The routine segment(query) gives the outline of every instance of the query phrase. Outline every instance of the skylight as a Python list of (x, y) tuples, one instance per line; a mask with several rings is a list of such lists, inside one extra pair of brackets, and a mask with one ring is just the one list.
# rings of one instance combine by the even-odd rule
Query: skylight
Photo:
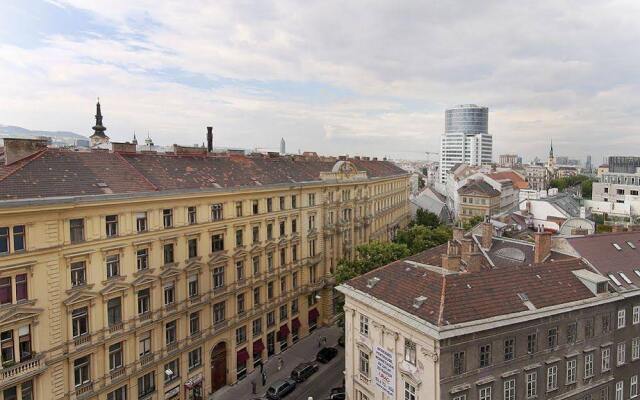
[(613, 243), (614, 248), (616, 248), (616, 250), (620, 251), (622, 250), (620, 246), (616, 243)]
[(626, 283), (630, 284), (632, 283), (630, 279), (622, 272), (619, 272), (619, 274)]
[(628, 241), (626, 242), (630, 248), (635, 249), (636, 249), (636, 246), (631, 242)]
[(526, 293), (522, 292), (517, 294), (519, 298), (523, 301), (529, 301), (528, 296)]
[(639, 278), (640, 276), (640, 269), (635, 269), (634, 271)]
[(376, 277), (374, 277), (367, 280), (367, 287), (369, 288), (373, 288), (380, 280), (380, 278)]
[(612, 274), (608, 274), (608, 276), (616, 285), (621, 286), (622, 286), (621, 282)]
[(413, 303), (413, 307), (417, 309), (418, 308), (427, 300), (427, 297), (423, 296), (420, 296), (415, 298)]

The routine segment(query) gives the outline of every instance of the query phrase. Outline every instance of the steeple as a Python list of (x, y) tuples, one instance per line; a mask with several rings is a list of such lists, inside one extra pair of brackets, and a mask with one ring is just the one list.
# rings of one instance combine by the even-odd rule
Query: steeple
[(553, 142), (551, 138), (551, 143), (549, 157), (552, 158), (554, 157), (553, 148)]
[(280, 154), (282, 155), (286, 154), (286, 146), (284, 138), (281, 138), (280, 147)]
[(134, 131), (132, 143), (133, 144), (137, 145), (138, 143), (135, 132)]
[(92, 129), (94, 130), (94, 134), (91, 136), (98, 136), (102, 138), (106, 138), (106, 136), (104, 132), (106, 131), (106, 127), (104, 127), (102, 121), (103, 117), (101, 113), (101, 106), (98, 97), (98, 100), (96, 106), (96, 113), (95, 118), (96, 122)]

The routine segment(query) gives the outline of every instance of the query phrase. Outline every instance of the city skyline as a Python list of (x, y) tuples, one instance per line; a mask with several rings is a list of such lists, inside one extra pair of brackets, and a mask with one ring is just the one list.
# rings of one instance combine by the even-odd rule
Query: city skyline
[(544, 155), (551, 137), (562, 154), (581, 159), (590, 153), (597, 161), (607, 154), (626, 154), (630, 145), (638, 144), (634, 130), (637, 80), (633, 74), (638, 8), (633, 2), (608, 4), (597, 2), (581, 3), (577, 14), (571, 4), (560, 5), (544, 2), (526, 9), (498, 3), (482, 4), (450, 3), (438, 6), (428, 3), (383, 4), (371, 7), (327, 3), (313, 7), (294, 2), (263, 3), (255, 7), (220, 3), (187, 10), (169, 5), (151, 6), (145, 3), (113, 2), (109, 7), (72, 0), (40, 2), (4, 2), (0, 7), (0, 78), (1, 123), (33, 129), (68, 130), (89, 135), (95, 98), (101, 96), (105, 109), (105, 124), (116, 142), (129, 139), (134, 132), (149, 132), (158, 143), (201, 143), (204, 126), (212, 125), (221, 147), (276, 147), (281, 136), (286, 138), (290, 151), (313, 150), (326, 154), (340, 154), (346, 147), (360, 154), (406, 158), (422, 157), (418, 150), (437, 150), (444, 127), (443, 110), (456, 104), (477, 103), (491, 108), (489, 131), (494, 135), (494, 155), (514, 151), (527, 159)]

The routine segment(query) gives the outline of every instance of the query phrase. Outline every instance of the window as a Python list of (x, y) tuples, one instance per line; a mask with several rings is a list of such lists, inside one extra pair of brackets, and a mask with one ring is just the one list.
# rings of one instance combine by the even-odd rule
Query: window
[(457, 375), (463, 374), (466, 370), (465, 357), (465, 353), (466, 352), (463, 351), (459, 352), (455, 352), (453, 355), (453, 364), (454, 374)]
[(617, 319), (617, 328), (619, 329), (624, 328), (626, 323), (625, 318), (625, 311), (623, 308), (622, 310), (618, 310)]
[(255, 256), (252, 258), (253, 274), (255, 276), (261, 275), (260, 274), (260, 256)]
[(269, 223), (268, 225), (267, 223), (267, 240), (272, 240), (273, 238), (273, 224)]
[(489, 344), (485, 344), (487, 345), (480, 346), (480, 367), (486, 367), (490, 365), (491, 365), (491, 345)]
[(259, 319), (253, 320), (252, 323), (252, 333), (254, 337), (261, 335), (262, 331), (262, 320), (260, 317)]
[(177, 322), (176, 320), (168, 322), (165, 326), (165, 341), (166, 345), (172, 344), (176, 342), (177, 340)]
[(308, 196), (308, 205), (311, 206), (315, 206), (315, 193), (309, 193)]
[(109, 327), (112, 327), (122, 322), (122, 311), (121, 298), (117, 297), (108, 300), (107, 304), (108, 324)]
[(257, 200), (253, 200), (252, 203), (252, 211), (253, 215), (255, 215), (259, 214), (259, 201)]
[(605, 372), (610, 370), (610, 348), (606, 347), (608, 348), (603, 348), (601, 351), (601, 372)]
[(484, 387), (479, 390), (479, 400), (491, 400), (491, 387), (489, 386), (485, 387)]
[(199, 292), (199, 285), (198, 276), (196, 275), (191, 275), (188, 279), (188, 294), (189, 298), (192, 298), (198, 296)]
[(0, 333), (0, 365), (10, 365), (16, 361), (14, 353), (14, 339), (12, 330), (8, 330)]
[(285, 198), (284, 196), (280, 196), (279, 199), (279, 210), (285, 210)]
[(174, 303), (175, 301), (175, 287), (173, 283), (166, 285), (163, 290), (164, 300), (164, 305), (170, 305)]
[(225, 283), (224, 276), (224, 268), (225, 267), (221, 266), (219, 267), (215, 267), (213, 271), (213, 283), (214, 289), (224, 287)]
[(640, 358), (640, 337), (637, 337), (632, 339), (631, 345), (632, 355), (631, 357), (634, 361)]
[(107, 278), (115, 277), (120, 275), (120, 269), (119, 271), (120, 262), (119, 264), (120, 259), (119, 255), (112, 255), (106, 257), (106, 270)]
[(314, 257), (316, 254), (316, 240), (314, 239), (309, 241), (309, 255), (310, 257)]
[(189, 334), (192, 335), (196, 334), (200, 332), (200, 323), (199, 312), (194, 312), (190, 314), (189, 321)]
[(155, 372), (151, 372), (138, 378), (138, 399), (142, 398), (154, 392), (155, 390)]
[(246, 340), (246, 326), (242, 326), (236, 329), (236, 344), (240, 344), (245, 342)]
[(624, 387), (624, 382), (622, 381), (620, 381), (616, 383), (615, 392), (615, 400), (624, 400), (624, 393), (623, 395)]
[(404, 386), (404, 400), (415, 400), (417, 399), (416, 394), (416, 387), (405, 381)]
[(223, 219), (223, 204), (219, 203), (217, 204), (213, 204), (211, 207), (211, 213), (212, 217), (211, 217), (213, 221), (219, 221)]
[(164, 379), (165, 383), (167, 383), (179, 378), (180, 374), (179, 373), (179, 367), (180, 361), (179, 359), (175, 359), (165, 364), (164, 369)]
[(235, 242), (236, 246), (242, 246), (243, 244), (243, 230), (241, 229), (237, 230), (236, 231), (235, 236), (236, 240)]
[(361, 315), (360, 316), (360, 334), (365, 335), (363, 336), (368, 336), (369, 332), (369, 320), (367, 316)]
[(527, 341), (527, 350), (528, 354), (532, 354), (536, 352), (537, 350), (537, 333), (533, 332), (533, 333), (528, 334)]
[(188, 258), (190, 259), (194, 258), (198, 256), (197, 239), (198, 238), (192, 238), (188, 240)]
[(552, 349), (556, 347), (558, 343), (558, 329), (556, 328), (552, 328), (548, 330), (548, 334), (547, 339), (548, 337), (548, 348)]
[(606, 386), (601, 389), (601, 394), (600, 399), (603, 400), (608, 400), (609, 398), (609, 388), (610, 387)]
[(74, 383), (76, 387), (82, 386), (90, 381), (90, 356), (86, 356), (76, 359), (74, 362)]
[(554, 365), (547, 368), (547, 391), (552, 391), (557, 389), (558, 387), (558, 379), (557, 381), (558, 374), (558, 370), (557, 365)]
[(286, 289), (287, 285), (286, 286), (287, 277), (285, 276), (280, 279), (280, 292), (281, 294), (285, 294), (286, 293)]
[(296, 298), (292, 300), (291, 307), (291, 314), (294, 315), (298, 314), (299, 310), (299, 300)]
[(163, 209), (163, 224), (164, 228), (169, 228), (173, 227), (173, 210), (171, 209)]
[(214, 234), (216, 235), (212, 235), (212, 252), (223, 251), (224, 249), (224, 238), (222, 234)]
[(106, 227), (106, 236), (109, 237), (117, 236), (118, 232), (118, 216), (116, 215), (109, 215), (105, 217)]
[(281, 304), (279, 311), (280, 316), (280, 320), (281, 322), (285, 322), (287, 320), (288, 308), (286, 304), (282, 305)]
[(174, 262), (174, 244), (172, 243), (167, 243), (163, 245), (164, 263), (165, 265), (170, 264)]
[(267, 212), (272, 212), (273, 210), (273, 199), (271, 198), (267, 198)]
[(201, 348), (196, 348), (188, 353), (188, 366), (189, 370), (191, 370), (200, 366), (202, 362)]
[(573, 359), (566, 362), (566, 384), (572, 384), (576, 382), (577, 374), (577, 359)]
[(292, 260), (292, 262), (296, 262), (298, 259), (298, 248), (296, 244), (293, 244), (291, 248)]
[(273, 311), (271, 311), (267, 313), (267, 326), (270, 327), (274, 325), (275, 325), (275, 312)]
[(243, 280), (245, 278), (244, 263), (242, 260), (238, 260), (237, 262), (236, 260), (236, 280), (239, 281)]
[(82, 307), (72, 311), (72, 334), (74, 338), (79, 337), (88, 333), (88, 307)]
[(259, 235), (259, 226), (253, 226), (252, 229), (252, 243), (257, 244), (255, 243), (259, 243), (260, 240)]
[(275, 282), (271, 281), (267, 283), (267, 297), (270, 301), (274, 296), (274, 283)]
[(147, 213), (145, 212), (139, 212), (137, 213), (136, 214), (136, 229), (138, 233), (147, 231)]
[(625, 363), (625, 347), (626, 347), (624, 342), (617, 344), (617, 365), (619, 366)]
[(295, 289), (298, 287), (298, 272), (293, 272), (292, 275), (292, 288)]
[(253, 289), (253, 305), (256, 306), (260, 305), (261, 301), (260, 291), (260, 287), (257, 287)]
[(138, 314), (141, 315), (150, 312), (150, 291), (147, 287), (147, 289), (143, 289), (139, 291), (138, 290), (137, 298)]
[(243, 213), (242, 201), (236, 201), (235, 203), (236, 217), (242, 217)]
[[(70, 237), (71, 243), (79, 243), (85, 241), (84, 230), (84, 219), (80, 218), (81, 219), (70, 219)], [(0, 243), (0, 247), (2, 246)]]
[(634, 398), (637, 397), (638, 393), (638, 375), (635, 375), (630, 378), (630, 398)]
[(149, 249), (145, 248), (144, 249), (140, 249), (136, 250), (136, 257), (137, 269), (139, 270), (143, 270), (148, 268), (149, 266), (149, 257), (148, 250)]
[(593, 337), (594, 335), (594, 322), (593, 318), (589, 318), (584, 321), (584, 326), (585, 338), (588, 339)]
[(280, 221), (279, 226), (279, 233), (280, 237), (284, 237), (286, 234), (286, 222), (284, 221)]
[(291, 222), (291, 232), (293, 233), (297, 233), (297, 221), (296, 219), (292, 219)]
[(225, 301), (214, 304), (213, 309), (213, 317), (214, 323), (224, 322), (225, 318)]
[(280, 266), (283, 267), (285, 266), (286, 262), (286, 250), (285, 248), (281, 248), (280, 251)]
[(585, 354), (584, 361), (584, 378), (586, 379), (592, 377), (594, 374), (594, 354), (592, 353), (587, 353), (589, 354)]
[(515, 385), (515, 379), (507, 379), (509, 380), (505, 380), (503, 385), (504, 387), (504, 396), (503, 400), (515, 400), (516, 398)]
[(359, 373), (367, 377), (369, 376), (369, 355), (368, 353), (361, 350), (359, 350)]
[(567, 329), (567, 343), (572, 344), (576, 342), (577, 338), (577, 323), (573, 322), (575, 323), (572, 323), (568, 324)]
[(139, 341), (139, 356), (143, 356), (150, 353), (151, 351), (151, 331), (146, 331), (148, 332), (143, 333), (140, 338)]
[(513, 360), (515, 356), (515, 339), (511, 337), (504, 340), (504, 360), (507, 361)]
[[(127, 386), (125, 385), (107, 394), (107, 400), (127, 400)], [(23, 393), (23, 400), (25, 400), (24, 395)]]
[(633, 313), (632, 322), (634, 325), (640, 323), (640, 306), (634, 306), (633, 309)]
[(189, 225), (193, 225), (197, 223), (197, 210), (195, 206), (189, 206), (187, 210), (187, 217), (188, 223)]
[(313, 230), (315, 227), (315, 215), (309, 215), (308, 218), (308, 227), (309, 231)]
[(240, 314), (245, 312), (245, 297), (244, 293), (240, 293), (242, 294), (238, 294), (236, 299), (237, 305), (236, 310), (237, 308), (237, 314)]
[(10, 249), (9, 228), (7, 227), (0, 227), (0, 254), (8, 254)]
[(606, 314), (602, 316), (601, 321), (602, 325), (602, 329), (603, 333), (609, 332), (610, 330), (610, 319), (611, 319), (609, 314)]
[(122, 341), (109, 346), (109, 370), (112, 371), (119, 368), (123, 367), (123, 350)]
[(416, 365), (416, 343), (411, 341), (407, 339), (405, 339), (404, 356), (404, 360), (409, 363), (413, 365)]
[(85, 285), (87, 281), (86, 272), (86, 265), (84, 261), (79, 262), (75, 262), (71, 264), (71, 284), (73, 287)]
[(537, 372), (534, 371), (526, 374), (526, 388), (527, 398), (529, 399), (533, 398), (537, 396)]

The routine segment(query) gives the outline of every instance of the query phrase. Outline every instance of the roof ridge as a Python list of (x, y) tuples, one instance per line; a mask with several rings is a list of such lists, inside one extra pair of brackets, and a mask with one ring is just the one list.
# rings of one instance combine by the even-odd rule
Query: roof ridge
[(132, 170), (153, 188), (153, 190), (158, 191), (159, 191), (159, 188), (154, 184), (141, 172), (132, 164), (118, 152), (114, 152), (115, 155), (125, 163), (128, 168)]
[(0, 176), (0, 182), (4, 180), (15, 173), (20, 170), (34, 160), (42, 156), (42, 155), (50, 149), (46, 147), (34, 153), (15, 162), (15, 163), (22, 162), (23, 162), (21, 165), (15, 168), (4, 176)]
[(438, 326), (441, 326), (442, 324), (444, 309), (446, 290), (446, 275), (442, 273), (442, 285), (440, 302), (438, 320)]

